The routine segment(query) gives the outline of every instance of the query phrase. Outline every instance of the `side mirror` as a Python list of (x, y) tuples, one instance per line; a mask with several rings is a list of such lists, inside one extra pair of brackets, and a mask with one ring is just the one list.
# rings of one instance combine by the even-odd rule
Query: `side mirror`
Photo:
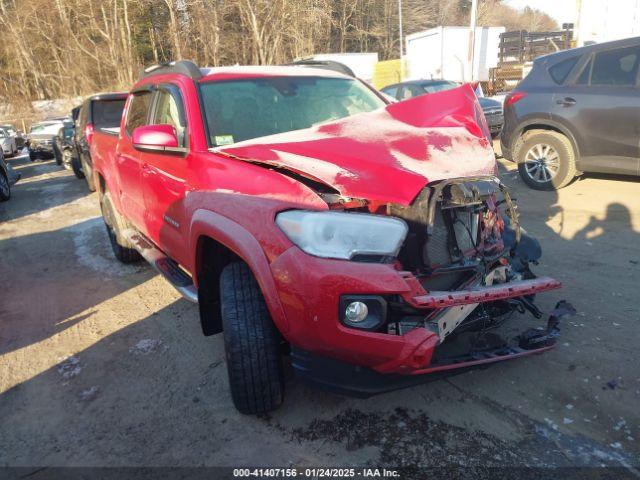
[(133, 130), (132, 139), (134, 148), (141, 151), (176, 153), (183, 153), (185, 149), (179, 147), (177, 135), (174, 126), (167, 124), (157, 124), (138, 127)]

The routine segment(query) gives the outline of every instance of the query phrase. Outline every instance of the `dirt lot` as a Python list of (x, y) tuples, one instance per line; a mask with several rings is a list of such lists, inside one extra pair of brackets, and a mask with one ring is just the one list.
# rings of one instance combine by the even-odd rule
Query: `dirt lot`
[(85, 184), (51, 162), (35, 163), (23, 158), (10, 161), (22, 175), (11, 201), (0, 205), (0, 368), (0, 466), (98, 466), (307, 465), (544, 466), (618, 466), (634, 477), (640, 468), (640, 357), (638, 353), (640, 261), (640, 182), (631, 179), (585, 178), (556, 194), (528, 191), (508, 164), (502, 179), (515, 191), (525, 227), (542, 241), (545, 254), (536, 271), (563, 280), (565, 289), (544, 295), (541, 305), (549, 309), (561, 298), (569, 299), (580, 313), (564, 325), (559, 347), (548, 354), (510, 362), (362, 401), (319, 392), (294, 379), (289, 385), (284, 406), (270, 416), (258, 418), (238, 414), (232, 406), (228, 389), (221, 336), (202, 337), (195, 306), (183, 300), (146, 265), (122, 266), (112, 257), (95, 194), (88, 195)]

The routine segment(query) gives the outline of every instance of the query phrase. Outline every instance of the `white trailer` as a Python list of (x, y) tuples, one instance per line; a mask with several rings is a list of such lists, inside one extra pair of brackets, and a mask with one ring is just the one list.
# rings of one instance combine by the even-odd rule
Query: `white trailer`
[(470, 31), (469, 27), (445, 27), (441, 26), (421, 32), (406, 36), (407, 79), (443, 79), (462, 82), (467, 81), (489, 81), (489, 69), (497, 65), (498, 57), (499, 35), (505, 31), (505, 27), (477, 27), (475, 33), (475, 45), (473, 75), (469, 67), (469, 43)]
[(576, 7), (577, 13), (575, 21), (575, 34), (577, 46), (594, 43), (599, 43), (632, 37), (640, 36), (640, 0), (576, 0)]

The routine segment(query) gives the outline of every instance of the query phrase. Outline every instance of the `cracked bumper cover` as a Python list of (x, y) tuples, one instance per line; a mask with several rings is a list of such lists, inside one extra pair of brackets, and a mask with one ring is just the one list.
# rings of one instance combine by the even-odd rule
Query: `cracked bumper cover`
[[(363, 331), (343, 326), (338, 319), (338, 302), (341, 295), (398, 295), (408, 304), (427, 313), (434, 308), (446, 308), (458, 305), (480, 303), (519, 297), (560, 288), (561, 283), (548, 277), (447, 292), (426, 292), (411, 273), (398, 271), (389, 265), (357, 263), (311, 257), (293, 246), (272, 263), (272, 270), (287, 318), (297, 320), (289, 322), (289, 329), (285, 335), (293, 350), (293, 365), (302, 376), (318, 379), (325, 366), (314, 367), (336, 361), (347, 370), (354, 368), (382, 375), (419, 377), (430, 374), (486, 364), (546, 351), (553, 347), (555, 333), (542, 331), (538, 342), (526, 342), (512, 347), (471, 353), (445, 363), (432, 362), (435, 350), (441, 342), (439, 334), (425, 328), (416, 328), (403, 335)], [(332, 373), (328, 378), (339, 378)], [(305, 276), (297, 275), (304, 270)]]
[(351, 364), (334, 359), (315, 355), (310, 352), (297, 348), (292, 348), (292, 364), (298, 376), (324, 389), (343, 394), (365, 398), (374, 395), (420, 384), (484, 367), (497, 362), (545, 352), (555, 347), (555, 340), (559, 334), (559, 322), (564, 315), (575, 313), (573, 306), (561, 300), (548, 319), (546, 328), (526, 330), (518, 338), (518, 345), (469, 352), (461, 356), (434, 363), (425, 368), (410, 371), (408, 375), (397, 372), (385, 373), (378, 370)]

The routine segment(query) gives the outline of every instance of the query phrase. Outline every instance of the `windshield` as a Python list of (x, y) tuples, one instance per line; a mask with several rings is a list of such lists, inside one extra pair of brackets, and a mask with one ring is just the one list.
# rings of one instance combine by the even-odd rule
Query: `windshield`
[(429, 93), (433, 93), (442, 91), (452, 89), (458, 86), (458, 84), (454, 82), (446, 81), (440, 81), (436, 82), (431, 82), (421, 85), (425, 92)]
[(54, 135), (58, 133), (58, 131), (62, 125), (56, 122), (57, 123), (37, 124), (32, 126), (30, 130), (30, 134), (50, 134)]
[(210, 136), (210, 143), (215, 146), (225, 145), (258, 137), (311, 127), (318, 124), (363, 112), (367, 112), (386, 106), (385, 102), (369, 89), (358, 81), (344, 78), (292, 77), (287, 76), (228, 81), (209, 82), (201, 84), (201, 90), (205, 116)]

